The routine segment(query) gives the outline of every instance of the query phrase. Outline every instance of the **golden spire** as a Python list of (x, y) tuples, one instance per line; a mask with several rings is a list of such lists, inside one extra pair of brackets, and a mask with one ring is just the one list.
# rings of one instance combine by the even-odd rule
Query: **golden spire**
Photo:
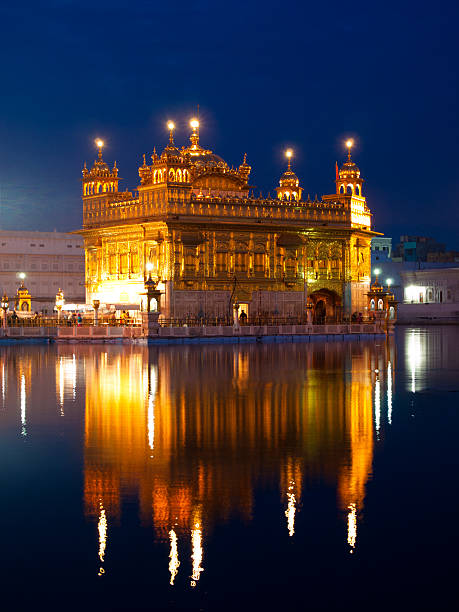
[(346, 146), (348, 149), (348, 160), (350, 163), (351, 159), (351, 149), (354, 144), (354, 140), (352, 139), (348, 139), (346, 142)]
[(95, 143), (98, 148), (98, 157), (101, 162), (102, 158), (102, 150), (104, 145), (104, 141), (98, 138), (98, 139), (95, 140)]
[(174, 128), (175, 130), (175, 125), (173, 121), (169, 120), (167, 124), (167, 126), (169, 130), (169, 143), (172, 147), (174, 145), (173, 132)]
[(194, 118), (190, 120), (190, 126), (193, 130), (193, 131), (190, 137), (190, 140), (192, 144), (191, 149), (198, 149), (199, 147), (199, 120), (195, 118)]

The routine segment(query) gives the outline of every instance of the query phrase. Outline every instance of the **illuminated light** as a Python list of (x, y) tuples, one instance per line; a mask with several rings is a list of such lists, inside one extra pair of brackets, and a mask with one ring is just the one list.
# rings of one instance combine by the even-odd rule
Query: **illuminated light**
[(26, 278), (26, 274), (22, 272), (18, 274), (18, 277), (23, 280)]
[(291, 149), (287, 149), (285, 153), (286, 157), (290, 159), (293, 155), (293, 150)]
[(191, 586), (195, 586), (200, 577), (200, 573), (205, 570), (200, 566), (203, 558), (202, 539), (202, 531), (200, 527), (200, 523), (196, 522), (191, 532), (192, 549), (192, 553), (191, 557), (192, 561), (192, 567)]
[(380, 386), (380, 382), (378, 374), (376, 375), (375, 386), (375, 424), (377, 439), (379, 439), (380, 426), (381, 416), (381, 405)]
[(348, 149), (352, 148), (352, 147), (354, 144), (354, 140), (352, 139), (348, 139), (346, 142), (346, 146)]
[(411, 374), (411, 392), (416, 394), (416, 373), (417, 369), (421, 364), (421, 344), (419, 336), (414, 330), (409, 335), (407, 341), (406, 352), (408, 364)]
[(288, 503), (287, 510), (285, 511), (285, 515), (287, 519), (287, 525), (290, 538), (294, 535), (295, 518), (296, 508), (296, 500), (295, 495), (293, 492), (294, 483), (292, 482), (289, 487), (289, 492), (287, 493)]
[(154, 267), (152, 262), (148, 262), (146, 265), (146, 268), (147, 272), (151, 272), (153, 270), (153, 266)]
[(382, 271), (378, 268), (376, 268), (373, 270), (373, 274), (376, 276), (379, 276), (381, 272)]
[(155, 399), (157, 388), (157, 375), (156, 370), (153, 365), (150, 370), (150, 375), (151, 387), (149, 392), (148, 405), (147, 421), (148, 435), (148, 444), (152, 452), (154, 449), (155, 423), (155, 416), (154, 412), (155, 404)]
[(190, 127), (194, 129), (192, 130), (197, 130), (198, 127), (199, 129), (199, 121), (195, 118), (194, 118), (190, 120)]
[(389, 288), (393, 283), (393, 279), (389, 278), (390, 279), (386, 279), (386, 283)]
[(355, 503), (351, 503), (348, 508), (347, 527), (347, 541), (351, 549), (350, 552), (352, 553), (355, 547), (357, 535), (357, 512)]
[(173, 130), (175, 129), (175, 125), (173, 121), (168, 121), (167, 126), (169, 130)]
[(389, 360), (387, 370), (387, 395), (388, 411), (387, 415), (389, 424), (392, 424), (392, 366)]
[(2, 402), (3, 406), (4, 406), (6, 398), (7, 382), (6, 380), (5, 363), (2, 363)]
[(23, 373), (21, 376), (20, 399), (21, 423), (22, 427), (21, 429), (21, 433), (24, 437), (27, 435), (26, 426), (26, 389), (25, 376)]
[(61, 357), (59, 361), (59, 392), (61, 411), (61, 416), (64, 416), (64, 411), (63, 407), (64, 403), (64, 375), (63, 358)]
[(177, 575), (180, 564), (178, 557), (178, 553), (177, 536), (174, 530), (172, 528), (169, 532), (170, 545), (169, 564), (170, 579), (170, 583), (172, 586)]
[[(98, 525), (99, 541), (99, 548), (98, 555), (101, 563), (104, 563), (105, 557), (105, 553), (107, 541), (107, 527), (108, 527), (105, 509), (104, 508), (102, 502), (100, 502), (100, 509)], [(105, 573), (104, 567), (100, 567), (98, 575), (100, 576)]]
[(102, 148), (104, 145), (104, 141), (100, 139), (96, 139), (95, 142), (95, 143), (98, 148)]

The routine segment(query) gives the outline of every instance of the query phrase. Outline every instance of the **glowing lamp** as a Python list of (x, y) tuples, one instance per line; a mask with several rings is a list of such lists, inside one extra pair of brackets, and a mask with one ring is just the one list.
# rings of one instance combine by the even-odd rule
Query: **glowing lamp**
[(26, 274), (22, 272), (18, 274), (18, 277), (22, 280), (24, 280), (26, 278)]
[(354, 144), (354, 140), (352, 139), (348, 139), (346, 142), (346, 146), (349, 150)]
[(291, 149), (287, 149), (285, 153), (286, 157), (290, 159), (293, 155), (293, 150)]
[(390, 278), (388, 279), (386, 279), (386, 283), (389, 288), (393, 283), (393, 280)]
[(373, 274), (376, 276), (379, 276), (381, 272), (382, 271), (378, 268), (376, 268), (373, 270)]
[(171, 130), (175, 129), (175, 125), (173, 121), (168, 121), (167, 126), (169, 130)]
[(193, 118), (194, 119), (191, 119), (190, 123), (191, 129), (192, 127), (194, 131), (195, 130), (199, 127), (199, 121), (197, 119)]
[(146, 269), (149, 273), (150, 272), (153, 270), (153, 263), (149, 262), (146, 265)]
[(102, 148), (104, 145), (104, 141), (100, 139), (96, 139), (96, 141), (95, 142), (98, 148)]

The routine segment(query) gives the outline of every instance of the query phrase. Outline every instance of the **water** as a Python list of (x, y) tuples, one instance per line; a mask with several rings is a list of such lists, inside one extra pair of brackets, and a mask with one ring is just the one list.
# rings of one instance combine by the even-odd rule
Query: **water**
[(123, 610), (194, 609), (308, 609), (312, 610), (383, 609), (449, 609), (456, 598), (458, 527), (459, 328), (399, 329), (395, 340), (183, 347), (89, 346), (81, 345), (0, 347), (0, 545), (2, 600), (7, 609)]

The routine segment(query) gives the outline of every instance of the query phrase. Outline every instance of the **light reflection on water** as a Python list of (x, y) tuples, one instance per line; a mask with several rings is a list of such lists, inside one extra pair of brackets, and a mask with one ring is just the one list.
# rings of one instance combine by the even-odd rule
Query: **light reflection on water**
[[(140, 528), (151, 541), (150, 555), (155, 558), (165, 587), (198, 590), (216, 562), (209, 549), (221, 526), (242, 524), (250, 531), (262, 517), (268, 533), (304, 548), (304, 535), (312, 513), (307, 493), (319, 485), (323, 491), (334, 491), (336, 524), (333, 536), (348, 554), (358, 557), (368, 484), (373, 477), (375, 449), (383, 444), (395, 417), (397, 355), (393, 341), (375, 341), (298, 344), (147, 348), (138, 346), (60, 346), (48, 348), (1, 348), (0, 357), (2, 400), (1, 434), (7, 437), (15, 430), (25, 444), (33, 445), (42, 433), (63, 432), (61, 423), (69, 422), (72, 429), (82, 427), (77, 459), (81, 462), (83, 516), (94, 535), (92, 549), (86, 554), (94, 559), (93, 575), (103, 582), (116, 570), (124, 551), (118, 533), (125, 528), (125, 508), (134, 509)], [(442, 339), (418, 330), (407, 330), (403, 340), (406, 391), (417, 394), (429, 384), (429, 370), (439, 369), (432, 352)], [(260, 495), (277, 496), (278, 513), (260, 503)]]

